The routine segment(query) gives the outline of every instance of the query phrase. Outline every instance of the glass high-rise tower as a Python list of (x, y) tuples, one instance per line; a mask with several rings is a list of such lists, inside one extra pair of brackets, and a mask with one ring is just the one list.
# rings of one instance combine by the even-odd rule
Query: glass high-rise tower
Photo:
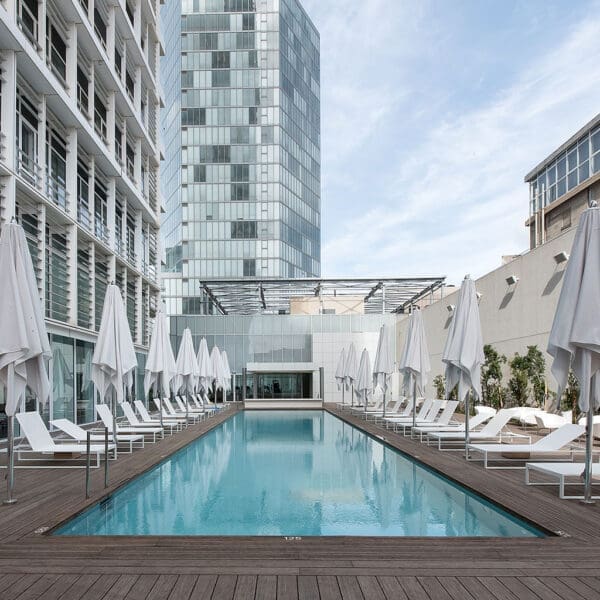
[(215, 279), (320, 277), (320, 61), (318, 32), (298, 0), (187, 0), (166, 3), (162, 10), (164, 30), (170, 32), (162, 65), (166, 105), (162, 119), (166, 155), (161, 174), (166, 213), (163, 219), (162, 232), (166, 263), (165, 296), (171, 314), (206, 312), (199, 296), (199, 282)]

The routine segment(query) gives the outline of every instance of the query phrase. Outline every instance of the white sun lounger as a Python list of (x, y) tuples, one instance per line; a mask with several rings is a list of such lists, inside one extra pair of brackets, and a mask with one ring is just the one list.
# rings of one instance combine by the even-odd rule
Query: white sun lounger
[[(465, 422), (453, 424), (449, 423), (443, 425), (439, 423), (434, 423), (427, 425), (415, 427), (412, 431), (420, 436), (422, 442), (424, 434), (426, 437), (429, 433), (438, 432), (465, 432)], [(470, 430), (473, 430), (492, 418), (496, 411), (492, 412), (482, 412), (470, 418)]]
[[(425, 399), (418, 410), (416, 416), (416, 420), (424, 420), (433, 406), (433, 399)], [(386, 427), (393, 427), (395, 423), (399, 423), (411, 421), (412, 423), (412, 418), (410, 415), (411, 410), (408, 415), (386, 417), (383, 421)], [(412, 410), (412, 404), (411, 407)]]
[[(419, 425), (425, 425), (436, 422), (441, 411), (445, 404), (445, 400), (434, 400), (429, 411), (422, 419), (416, 418), (415, 423)], [(401, 431), (404, 436), (413, 427), (413, 419), (409, 417), (408, 419), (405, 419), (396, 423), (394, 427), (394, 431)]]
[[(585, 463), (560, 462), (537, 462), (531, 463), (527, 462), (525, 466), (525, 479), (526, 485), (535, 486), (559, 485), (559, 497), (562, 499), (583, 499), (584, 495), (565, 495), (565, 485), (570, 484), (579, 484), (583, 485), (584, 481), (583, 476)], [(535, 482), (531, 481), (531, 472), (537, 472), (554, 479), (558, 479), (558, 482), (537, 481)], [(600, 463), (592, 463), (592, 478), (596, 478), (600, 477)], [(593, 499), (600, 499), (600, 496), (592, 496)]]
[[(183, 425), (183, 424), (187, 424), (187, 419), (183, 416), (179, 415), (175, 415), (168, 411), (166, 405), (164, 397), (162, 403), (162, 410), (163, 420), (168, 419), (176, 421)], [(161, 407), (161, 401), (157, 398), (153, 398), (153, 401), (158, 411), (160, 411)]]
[[(200, 410), (193, 406), (191, 402), (188, 402), (189, 406), (188, 407), (188, 414), (196, 416), (198, 421), (204, 418), (205, 414), (204, 410)], [(181, 412), (185, 414), (186, 410), (186, 406), (184, 400), (179, 396), (175, 396), (175, 401)]]
[(459, 402), (453, 400), (447, 402), (441, 413), (439, 413), (433, 422), (426, 421), (424, 422), (418, 422), (416, 426), (413, 429), (412, 424), (408, 425), (411, 427), (411, 436), (412, 438), (415, 434), (422, 439), (422, 433), (417, 429), (420, 427), (430, 427), (439, 428), (448, 427), (457, 409)]
[[(96, 404), (96, 411), (111, 436), (113, 433), (113, 415), (108, 405), (104, 404)], [(117, 442), (119, 435), (124, 434), (134, 435), (138, 437), (138, 441), (140, 441), (140, 447), (144, 448), (144, 436), (137, 427), (120, 426), (117, 422), (116, 427)]]
[[(22, 433), (25, 437), (29, 446), (28, 448), (20, 445), (14, 449), (19, 460), (45, 460), (64, 461), (82, 459), (86, 452), (86, 447), (77, 443), (57, 443), (51, 436), (38, 411), (17, 413), (16, 418), (19, 423)], [(100, 466), (100, 457), (105, 451), (105, 443), (100, 444), (94, 444), (90, 446), (90, 453), (96, 456), (96, 467)], [(82, 468), (86, 465), (69, 466), (59, 465), (49, 465), (45, 468)], [(29, 454), (53, 455), (51, 457), (35, 458), (22, 456)], [(116, 458), (116, 446), (112, 443), (108, 443), (108, 450), (113, 451)], [(44, 468), (39, 466), (31, 467), (19, 466), (19, 468)], [(67, 457), (70, 454), (78, 457)]]
[(190, 412), (186, 415), (185, 410), (181, 411), (175, 409), (168, 398), (163, 398), (163, 405), (165, 408), (167, 414), (172, 417), (176, 417), (185, 419), (189, 422), (195, 423), (199, 420), (199, 416)]
[[(141, 418), (142, 423), (145, 424), (160, 426), (160, 417), (155, 418), (151, 417), (142, 401), (137, 400), (133, 402), (136, 409)], [(164, 415), (162, 426), (169, 429), (172, 435), (174, 427), (177, 430), (181, 429), (181, 426), (186, 420), (174, 419)]]
[[(481, 430), (472, 432), (469, 426), (469, 432), (470, 440), (479, 441), (502, 441), (505, 437), (512, 438), (517, 437), (526, 439), (530, 442), (531, 436), (509, 432), (503, 434), (502, 431), (513, 416), (511, 409), (500, 409)], [(433, 441), (437, 441), (439, 451), (454, 450), (464, 448), (465, 438), (465, 429), (460, 431), (431, 432), (427, 434), (428, 442)], [(443, 442), (451, 444), (452, 448), (442, 446)]]
[(152, 436), (152, 443), (156, 443), (157, 434), (164, 438), (164, 429), (157, 424), (143, 423), (137, 417), (130, 403), (124, 402), (120, 405), (127, 420), (130, 426), (139, 430), (140, 433), (148, 437)]
[[(75, 441), (81, 444), (87, 442), (87, 431), (74, 423), (67, 419), (59, 419), (50, 421), (51, 426), (52, 425), (70, 437)], [(132, 453), (134, 444), (141, 442), (141, 447), (143, 447), (143, 437), (138, 435), (131, 435), (117, 434), (117, 445), (121, 447), (124, 443), (129, 448), (128, 453)], [(100, 443), (104, 443), (105, 438), (103, 434), (91, 433), (91, 442)], [(112, 441), (113, 437), (109, 432), (109, 441)]]
[[(485, 468), (503, 469), (514, 468), (526, 468), (523, 466), (499, 466), (495, 467), (489, 466), (489, 455), (501, 454), (501, 459), (509, 459), (514, 458), (523, 460), (522, 456), (527, 455), (527, 460), (530, 454), (543, 455), (555, 455), (563, 450), (579, 437), (585, 433), (585, 427), (574, 424), (566, 424), (532, 444), (469, 444), (468, 449), (476, 453), (483, 454), (483, 459)], [(569, 456), (572, 461), (573, 454), (576, 449), (569, 447), (570, 452)], [(477, 460), (472, 457), (468, 460)]]
[(212, 403), (201, 394), (197, 394), (193, 397), (197, 405), (202, 407), (206, 411), (218, 412), (221, 409), (213, 403)]

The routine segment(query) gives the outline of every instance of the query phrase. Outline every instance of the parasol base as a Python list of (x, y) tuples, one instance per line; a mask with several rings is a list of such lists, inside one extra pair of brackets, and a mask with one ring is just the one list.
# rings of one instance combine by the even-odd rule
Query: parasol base
[(17, 503), (17, 499), (13, 498), (12, 499), (8, 499), (3, 501), (2, 504), (5, 505), (12, 505), (16, 503)]
[(591, 505), (597, 504), (595, 500), (588, 500), (582, 499), (584, 500), (580, 500), (580, 504)]

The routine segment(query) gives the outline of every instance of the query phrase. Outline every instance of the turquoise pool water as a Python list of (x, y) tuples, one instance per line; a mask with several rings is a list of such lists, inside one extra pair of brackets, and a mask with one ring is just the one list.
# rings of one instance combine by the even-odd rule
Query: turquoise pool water
[(538, 536), (543, 534), (491, 504), (410, 460), (406, 457), (332, 415), (322, 411), (244, 411), (236, 414), (216, 428), (57, 530), (56, 535), (183, 535), (246, 536), (474, 536), (515, 537)]

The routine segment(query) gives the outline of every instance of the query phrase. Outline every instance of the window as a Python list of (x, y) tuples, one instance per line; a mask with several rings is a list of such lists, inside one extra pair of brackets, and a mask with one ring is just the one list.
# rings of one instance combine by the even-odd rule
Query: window
[(97, 7), (94, 7), (94, 29), (102, 44), (106, 49), (107, 32), (106, 23)]
[(252, 13), (248, 14), (243, 14), (242, 17), (242, 30), (245, 31), (251, 31), (255, 29), (255, 15)]
[(18, 14), (17, 17), (18, 23), (21, 29), (30, 40), (32, 42), (37, 45), (38, 25), (38, 4), (37, 0), (18, 0), (17, 7)]
[(89, 97), (88, 93), (89, 87), (89, 81), (86, 74), (78, 64), (77, 69), (77, 95), (78, 107), (81, 112), (88, 116), (89, 112)]
[(249, 127), (232, 127), (230, 131), (230, 138), (232, 144), (249, 144)]
[(38, 135), (38, 130), (37, 110), (34, 104), (18, 89), (17, 92), (17, 137), (16, 141), (17, 163), (17, 170), (20, 175), (28, 180), (32, 185), (38, 185), (39, 169), (37, 157)]
[(82, 161), (78, 159), (77, 170), (77, 218), (79, 223), (89, 230), (91, 229), (91, 218), (89, 208), (90, 199), (89, 178), (88, 166)]
[(199, 161), (203, 163), (230, 163), (230, 146), (199, 146)]
[(233, 183), (231, 186), (231, 201), (246, 201), (250, 200), (250, 187), (248, 183)]
[(252, 50), (248, 52), (248, 67), (251, 68), (258, 68), (258, 65), (257, 54), (256, 50)]
[(126, 89), (129, 96), (132, 101), (134, 100), (134, 90), (135, 86), (133, 77), (130, 75), (129, 71), (126, 71), (125, 81), (126, 85)]
[(224, 12), (242, 12), (255, 11), (255, 0), (224, 0)]
[(231, 223), (231, 239), (257, 239), (257, 221), (236, 221)]
[(274, 144), (274, 127), (272, 126), (261, 127), (261, 144)]
[(212, 72), (212, 87), (230, 87), (230, 70), (216, 70)]
[(249, 182), (249, 165), (231, 165), (231, 182)]
[(201, 183), (206, 182), (206, 165), (193, 165), (193, 182), (197, 183)]
[(62, 208), (66, 210), (67, 206), (66, 199), (66, 141), (57, 131), (52, 125), (48, 124), (47, 133), (47, 145), (46, 149), (47, 171), (46, 191), (49, 198)]
[(206, 124), (206, 110), (203, 108), (188, 108), (186, 109), (182, 109), (181, 114), (182, 122), (182, 126), (198, 126)]
[(193, 88), (194, 86), (194, 76), (193, 78), (194, 72), (192, 71), (182, 71), (181, 76), (181, 84), (182, 88)]
[(94, 110), (94, 121), (95, 129), (98, 135), (106, 142), (107, 138), (107, 123), (106, 125), (107, 112), (106, 107), (101, 98), (97, 94), (95, 95)]
[(218, 52), (212, 52), (212, 69), (230, 69), (230, 52), (224, 51), (220, 51)]
[(52, 71), (61, 81), (64, 84), (66, 80), (66, 45), (63, 37), (48, 17), (47, 20), (47, 38), (46, 43), (47, 59)]
[(248, 109), (249, 117), (248, 116), (248, 121), (250, 125), (255, 125), (258, 123), (257, 116), (257, 109), (254, 107), (252, 107)]
[(120, 128), (115, 123), (115, 154), (118, 162), (122, 165), (122, 152), (123, 138), (123, 134)]
[(256, 259), (243, 259), (243, 277), (251, 277), (256, 276)]

